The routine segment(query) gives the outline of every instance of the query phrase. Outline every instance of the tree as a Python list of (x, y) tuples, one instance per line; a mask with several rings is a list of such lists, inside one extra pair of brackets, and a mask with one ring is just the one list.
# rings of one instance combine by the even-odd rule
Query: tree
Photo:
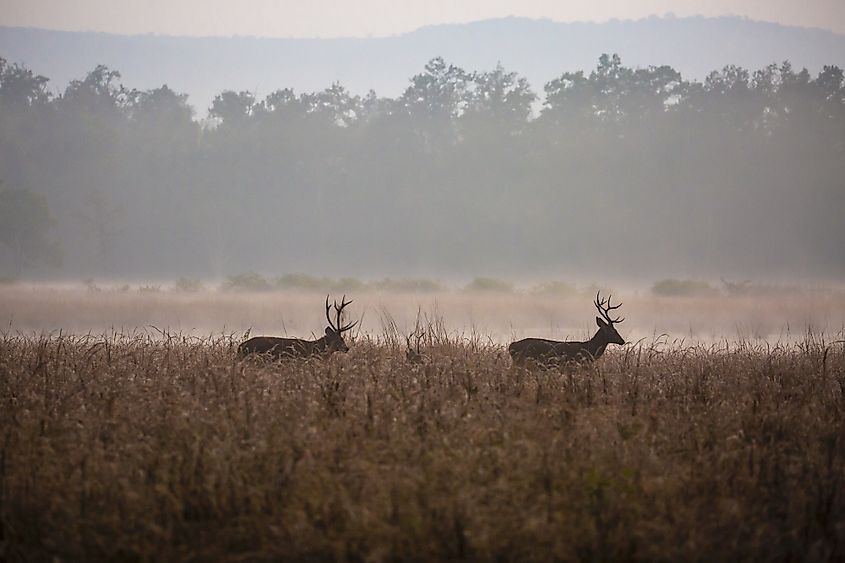
[(325, 119), (332, 125), (347, 127), (352, 125), (362, 114), (360, 97), (351, 95), (340, 83), (334, 82), (332, 86), (318, 93), (307, 95), (302, 95), (301, 99), (308, 109), (308, 112)]
[(531, 107), (537, 96), (531, 89), (526, 79), (515, 72), (506, 72), (499, 62), (493, 71), (472, 74), (472, 88), (467, 94), (467, 104), (464, 117), (476, 122), (486, 122), (506, 133), (511, 133), (525, 126), (531, 114)]
[(25, 266), (43, 265), (57, 267), (61, 262), (61, 250), (58, 242), (48, 238), (48, 231), (55, 223), (45, 197), (29, 190), (4, 188), (0, 187), (0, 242), (8, 248), (12, 255), (15, 275), (20, 275)]
[(289, 117), (300, 116), (305, 113), (306, 109), (300, 99), (291, 88), (287, 88), (274, 91), (267, 95), (264, 100), (256, 104), (253, 112), (263, 118), (269, 115)]
[(440, 152), (455, 143), (455, 120), (462, 114), (466, 100), (466, 94), (471, 75), (455, 65), (447, 65), (442, 58), (438, 57), (429, 61), (425, 66), (423, 73), (415, 75), (411, 80), (412, 84), (406, 90), (400, 98), (400, 105), (411, 119), (410, 125), (418, 136), (427, 152)]
[(228, 125), (240, 123), (253, 114), (256, 103), (254, 94), (247, 91), (236, 92), (231, 90), (226, 90), (215, 97), (209, 110), (209, 117), (219, 119), (223, 124)]
[(108, 118), (121, 113), (129, 99), (129, 92), (118, 82), (121, 76), (118, 71), (110, 70), (106, 65), (97, 65), (84, 79), (71, 81), (60, 101), (60, 107), (72, 109), (82, 113), (104, 116)]
[(81, 200), (84, 207), (80, 215), (80, 219), (89, 236), (94, 238), (97, 250), (97, 257), (102, 273), (110, 273), (113, 266), (113, 248), (117, 237), (122, 231), (122, 222), (125, 214), (123, 207), (115, 203), (109, 193), (94, 188)]
[(440, 56), (431, 60), (425, 65), (423, 73), (415, 75), (411, 80), (412, 83), (403, 94), (401, 100), (406, 110), (416, 117), (421, 117), (440, 122), (452, 120), (460, 115), (471, 75), (460, 68), (453, 65), (447, 65)]
[(188, 94), (177, 94), (165, 84), (159, 88), (145, 91), (131, 91), (130, 113), (133, 121), (146, 128), (171, 128), (190, 125), (193, 115), (193, 108), (187, 104)]
[(633, 69), (623, 66), (619, 55), (602, 54), (596, 68), (587, 78), (582, 71), (565, 73), (545, 86), (546, 98), (543, 117), (559, 124), (564, 123), (570, 124), (587, 121), (594, 123), (617, 124), (624, 122), (645, 122), (660, 118), (665, 113), (669, 106), (678, 102), (686, 84), (679, 73), (668, 66), (651, 66), (644, 68)]
[(843, 90), (843, 70), (836, 66), (825, 65), (815, 81), (825, 94), (825, 98), (830, 101), (837, 102), (841, 105), (845, 100), (845, 90)]
[(8, 65), (6, 60), (0, 57), (0, 109), (18, 109), (47, 104), (52, 98), (46, 86), (49, 79), (40, 75), (36, 75), (30, 70), (16, 64)]
[(594, 99), (596, 95), (593, 84), (583, 71), (563, 73), (560, 77), (551, 81), (544, 86), (545, 96), (544, 107), (541, 114), (544, 119), (553, 121), (557, 125), (592, 119), (594, 115)]

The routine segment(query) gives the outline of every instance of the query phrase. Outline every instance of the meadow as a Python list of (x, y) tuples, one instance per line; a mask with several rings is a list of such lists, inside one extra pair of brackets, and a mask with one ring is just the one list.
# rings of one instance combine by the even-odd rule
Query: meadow
[[(755, 296), (664, 299), (644, 294), (621, 294), (627, 321), (619, 328), (630, 344), (612, 348), (595, 364), (564, 370), (514, 369), (503, 345), (509, 338), (526, 336), (581, 337), (591, 332), (590, 297), (447, 293), (423, 296), (374, 294), (355, 296), (363, 327), (350, 341), (350, 352), (329, 358), (273, 363), (239, 359), (234, 351), (247, 329), (304, 336), (322, 329), (322, 296), (315, 293), (139, 293), (13, 287), (0, 290), (0, 310), (9, 320), (0, 340), (0, 556), (8, 560), (566, 560), (704, 561), (721, 560), (840, 560), (845, 557), (845, 361), (842, 295), (836, 292), (789, 297)], [(404, 337), (418, 327), (422, 361), (408, 362)]]

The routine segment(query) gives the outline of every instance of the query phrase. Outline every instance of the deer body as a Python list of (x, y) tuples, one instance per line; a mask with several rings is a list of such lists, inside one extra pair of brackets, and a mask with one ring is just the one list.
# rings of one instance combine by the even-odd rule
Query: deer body
[(595, 360), (601, 356), (609, 343), (603, 336), (600, 329), (589, 341), (559, 341), (536, 338), (528, 338), (514, 342), (509, 346), (508, 350), (515, 363), (521, 364), (530, 358), (541, 363), (555, 362), (579, 362)]
[(349, 348), (341, 338), (339, 342), (330, 341), (329, 333), (321, 338), (313, 341), (295, 338), (260, 336), (251, 338), (238, 346), (238, 353), (243, 356), (251, 354), (267, 354), (275, 359), (316, 356), (330, 354), (335, 351), (346, 352)]
[(316, 340), (263, 336), (253, 337), (238, 345), (238, 355), (243, 356), (255, 354), (265, 354), (276, 360), (294, 358), (303, 358), (317, 356), (329, 355), (335, 352), (347, 352), (349, 349), (343, 338), (342, 333), (351, 329), (358, 321), (345, 326), (341, 326), (341, 317), (343, 309), (352, 302), (345, 302), (345, 295), (339, 307), (335, 301), (336, 320), (334, 324), (329, 316), (330, 308), (327, 296), (326, 303), (326, 316), (329, 324), (326, 328), (324, 336)]
[(614, 324), (620, 322), (625, 319), (611, 319), (608, 311), (616, 309), (622, 305), (610, 307), (610, 299), (600, 301), (598, 293), (595, 304), (603, 318), (596, 317), (596, 322), (599, 329), (589, 341), (559, 341), (536, 338), (527, 338), (511, 343), (507, 349), (515, 365), (523, 365), (531, 361), (542, 364), (559, 363), (557, 364), (590, 362), (600, 357), (605, 351), (608, 344), (625, 344), (624, 340), (615, 329)]

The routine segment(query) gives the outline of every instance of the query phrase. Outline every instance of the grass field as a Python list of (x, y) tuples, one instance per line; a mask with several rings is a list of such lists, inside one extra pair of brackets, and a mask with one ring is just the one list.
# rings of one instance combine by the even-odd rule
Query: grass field
[[(586, 335), (592, 318), (589, 301), (437, 295), (436, 306), (396, 296), (362, 296), (356, 303), (366, 322), (347, 355), (277, 364), (238, 360), (234, 349), (251, 323), (272, 332), (278, 311), (286, 311), (288, 333), (300, 336), (322, 329), (322, 296), (273, 295), (256, 304), (248, 296), (67, 294), (17, 288), (0, 292), (0, 312), (15, 316), (0, 340), (0, 557), (10, 560), (551, 560), (842, 560), (845, 556), (845, 358), (840, 297), (826, 295), (807, 301), (625, 299), (624, 336), (641, 333), (645, 340), (612, 349), (596, 364), (566, 371), (513, 369), (501, 342), (508, 336)], [(231, 319), (228, 335), (205, 336), (162, 319), (175, 310), (194, 319)], [(403, 333), (411, 328), (419, 305), (424, 307), (423, 363), (410, 364), (405, 357)], [(779, 343), (736, 334), (750, 316), (783, 337)], [(800, 318), (827, 329), (829, 336), (807, 331)], [(123, 329), (103, 333), (99, 323)], [(672, 321), (686, 327), (672, 335)]]

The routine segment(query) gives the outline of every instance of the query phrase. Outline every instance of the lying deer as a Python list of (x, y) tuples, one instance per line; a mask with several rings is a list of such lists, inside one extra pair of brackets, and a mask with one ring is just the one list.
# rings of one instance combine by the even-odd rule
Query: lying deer
[(575, 341), (558, 341), (535, 338), (528, 338), (511, 343), (508, 349), (515, 365), (523, 365), (530, 360), (541, 364), (556, 363), (589, 362), (599, 358), (604, 352), (608, 344), (626, 344), (613, 325), (625, 320), (618, 318), (612, 319), (609, 315), (610, 311), (617, 309), (622, 305), (611, 306), (610, 302), (611, 296), (606, 299), (599, 299), (601, 294), (597, 293), (595, 305), (602, 317), (595, 317), (599, 329), (591, 339), (585, 342)]
[(347, 352), (349, 349), (343, 338), (343, 333), (353, 328), (357, 322), (341, 326), (342, 310), (353, 301), (346, 302), (344, 296), (339, 307), (335, 300), (334, 307), (337, 320), (333, 323), (330, 316), (331, 306), (327, 295), (325, 306), (328, 324), (323, 337), (312, 341), (295, 338), (290, 338), (259, 336), (251, 338), (239, 345), (238, 350), (239, 355), (244, 356), (255, 354), (266, 354), (275, 359), (311, 357), (311, 356), (330, 355), (335, 351)]

